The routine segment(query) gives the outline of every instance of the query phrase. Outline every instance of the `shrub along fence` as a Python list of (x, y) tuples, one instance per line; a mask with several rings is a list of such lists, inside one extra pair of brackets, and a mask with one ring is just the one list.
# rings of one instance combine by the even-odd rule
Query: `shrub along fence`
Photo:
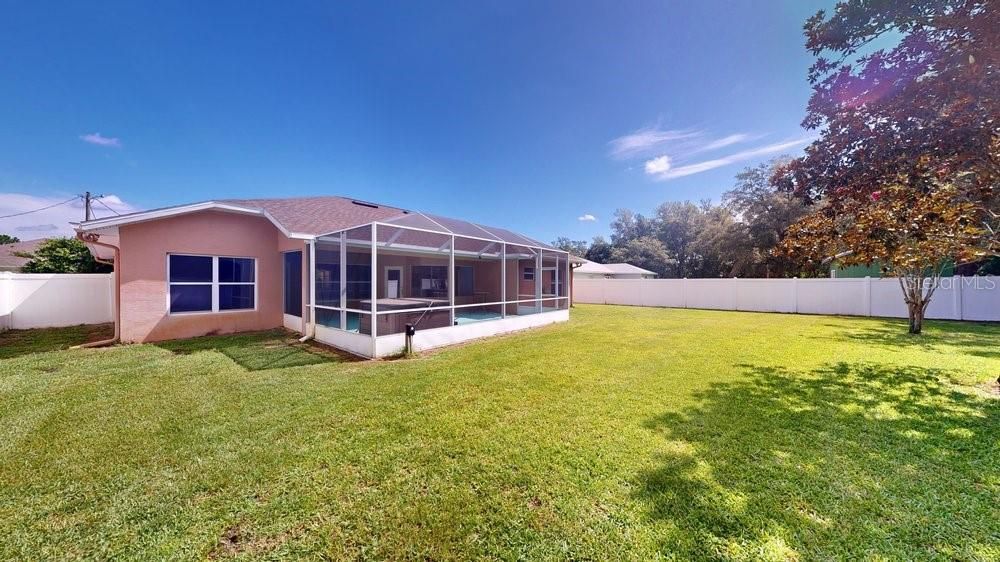
[(113, 321), (113, 307), (114, 283), (112, 274), (28, 274), (0, 272), (0, 329), (22, 329), (106, 323)]
[[(583, 303), (768, 312), (888, 317), (906, 318), (908, 314), (898, 280), (869, 278), (843, 279), (820, 278), (812, 279), (583, 279), (575, 278), (573, 289), (573, 302)], [(1000, 277), (948, 277), (942, 279), (928, 308), (926, 318), (979, 321), (1000, 321)]]

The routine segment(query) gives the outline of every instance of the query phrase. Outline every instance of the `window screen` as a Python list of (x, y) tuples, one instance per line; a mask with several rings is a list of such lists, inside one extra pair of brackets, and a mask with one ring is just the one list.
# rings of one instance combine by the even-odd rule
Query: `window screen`
[(213, 280), (213, 272), (212, 257), (207, 256), (170, 255), (170, 282), (196, 282), (211, 283)]
[(243, 258), (222, 257), (218, 258), (219, 266), (219, 283), (254, 283), (254, 260), (250, 258)]
[(219, 293), (219, 310), (229, 310), (254, 309), (254, 288), (253, 284), (220, 284), (218, 289)]
[(170, 290), (170, 309), (171, 313), (182, 312), (212, 311), (212, 285), (171, 285)]
[(169, 255), (169, 274), (170, 312), (198, 312), (211, 311), (213, 307), (213, 257), (207, 256)]
[(210, 312), (251, 309), (255, 308), (256, 275), (254, 258), (232, 257), (202, 256), (171, 254), (168, 258), (169, 313)]

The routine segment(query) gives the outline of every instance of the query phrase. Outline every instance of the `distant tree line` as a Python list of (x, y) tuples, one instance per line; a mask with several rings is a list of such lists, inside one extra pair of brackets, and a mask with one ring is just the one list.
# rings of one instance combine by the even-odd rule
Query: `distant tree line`
[(775, 170), (787, 162), (784, 158), (747, 168), (737, 174), (735, 186), (723, 195), (720, 205), (707, 201), (664, 202), (648, 216), (625, 209), (617, 210), (612, 221), (610, 241), (599, 235), (589, 243), (561, 237), (554, 241), (555, 246), (596, 263), (626, 262), (655, 272), (664, 278), (751, 277), (785, 277), (823, 273), (824, 266), (803, 268), (791, 260), (772, 253), (789, 227), (807, 214), (808, 210), (802, 200), (772, 187), (770, 179)]

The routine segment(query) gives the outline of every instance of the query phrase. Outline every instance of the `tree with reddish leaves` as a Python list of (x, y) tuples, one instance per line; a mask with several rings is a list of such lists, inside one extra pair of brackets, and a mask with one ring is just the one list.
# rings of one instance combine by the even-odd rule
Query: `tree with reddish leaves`
[(806, 48), (817, 58), (808, 73), (813, 90), (802, 126), (819, 131), (819, 138), (806, 148), (806, 154), (776, 171), (772, 179), (777, 187), (795, 194), (813, 207), (813, 212), (789, 231), (779, 251), (804, 262), (829, 260), (833, 255), (847, 265), (879, 262), (887, 273), (899, 277), (910, 316), (910, 333), (920, 333), (924, 314), (938, 284), (943, 263), (975, 259), (1000, 252), (997, 235), (1000, 141), (1000, 0), (848, 0), (838, 3), (831, 14), (820, 11), (805, 23)]

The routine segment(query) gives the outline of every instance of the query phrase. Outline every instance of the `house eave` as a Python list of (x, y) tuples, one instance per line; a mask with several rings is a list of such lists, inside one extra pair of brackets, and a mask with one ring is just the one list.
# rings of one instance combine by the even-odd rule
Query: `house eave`
[(262, 209), (241, 206), (213, 201), (202, 202), (142, 212), (75, 223), (71, 223), (76, 231), (84, 232), (163, 219), (203, 211), (216, 211), (263, 217), (269, 220), (285, 237), (299, 239), (311, 239), (315, 237), (308, 234), (290, 232), (268, 212)]

